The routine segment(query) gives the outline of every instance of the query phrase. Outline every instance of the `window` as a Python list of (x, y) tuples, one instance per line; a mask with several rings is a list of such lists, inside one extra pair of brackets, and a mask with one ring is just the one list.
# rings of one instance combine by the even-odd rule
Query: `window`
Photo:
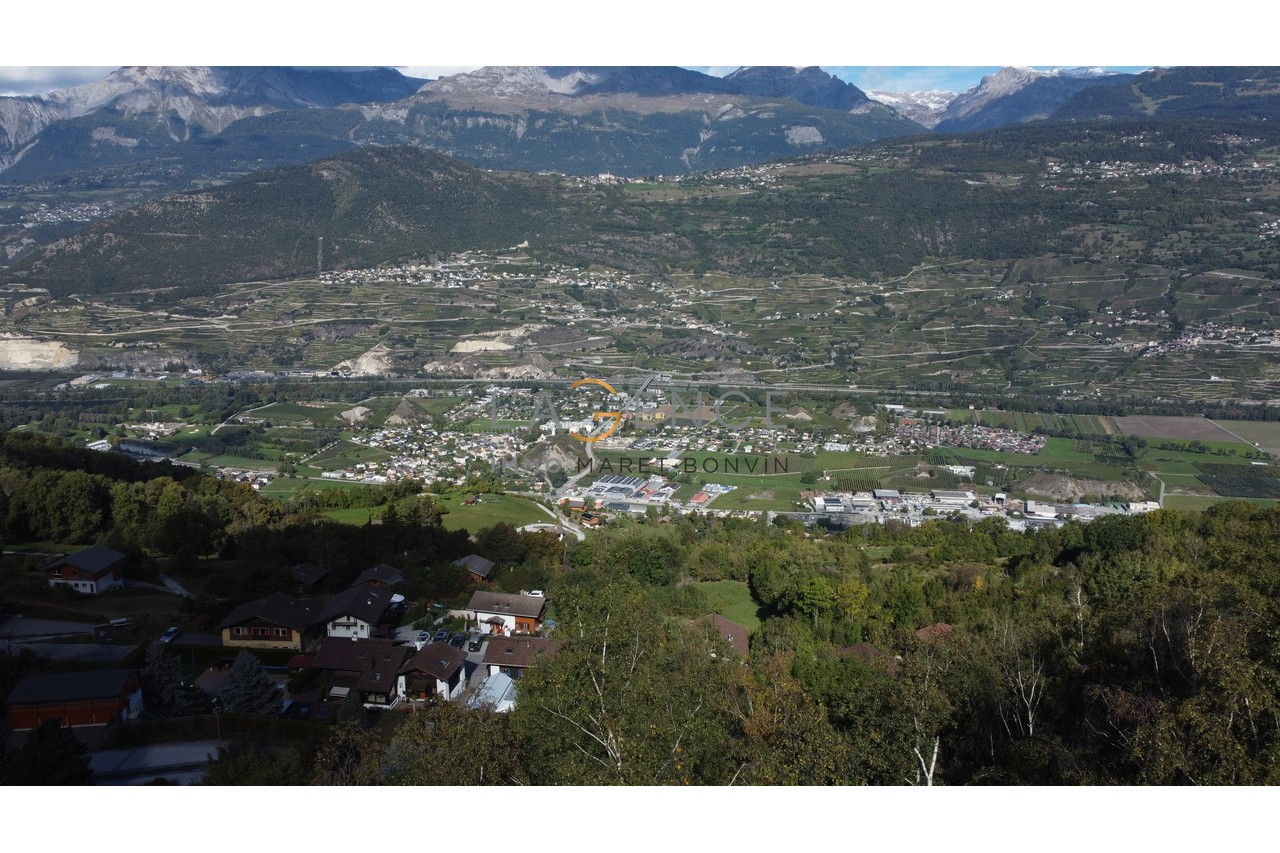
[(269, 637), (269, 629), (265, 627), (253, 627), (251, 630), (252, 637), (256, 639), (265, 639)]
[(288, 638), (290, 631), (286, 628), (282, 628), (278, 627), (273, 629), (274, 636), (280, 638)]
[(233, 627), (232, 630), (232, 636), (237, 637), (245, 637), (248, 633), (248, 629), (244, 627)]

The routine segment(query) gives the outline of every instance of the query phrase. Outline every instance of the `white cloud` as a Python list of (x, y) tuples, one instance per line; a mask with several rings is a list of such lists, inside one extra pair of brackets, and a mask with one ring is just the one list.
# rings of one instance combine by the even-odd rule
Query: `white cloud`
[(407, 76), (424, 79), (435, 79), (476, 70), (479, 66), (399, 66), (395, 69)]
[(45, 94), (56, 89), (66, 88), (102, 78), (114, 70), (116, 66), (0, 66), (0, 95), (22, 95)]

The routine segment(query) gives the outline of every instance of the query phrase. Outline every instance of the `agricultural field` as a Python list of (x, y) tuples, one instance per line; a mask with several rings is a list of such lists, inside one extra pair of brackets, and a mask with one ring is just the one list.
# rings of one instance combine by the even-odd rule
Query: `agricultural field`
[[(1010, 261), (946, 260), (879, 283), (809, 274), (766, 279), (709, 271), (699, 277), (675, 271), (659, 279), (601, 271), (583, 272), (535, 262), (515, 266), (477, 254), (444, 262), (430, 271), (365, 270), (342, 275), (347, 278), (229, 285), (214, 294), (193, 296), (166, 315), (144, 294), (116, 294), (73, 302), (51, 300), (0, 319), (0, 332), (57, 339), (93, 357), (111, 358), (107, 344), (152, 348), (211, 370), (305, 371), (318, 381), (353, 370), (386, 376), (476, 377), (490, 371), (530, 370), (564, 379), (590, 373), (612, 376), (667, 372), (676, 380), (715, 380), (728, 375), (779, 385), (798, 381), (871, 391), (909, 390), (945, 382), (980, 389), (1062, 397), (1148, 394), (1193, 402), (1280, 397), (1280, 353), (1248, 336), (1273, 334), (1272, 311), (1280, 311), (1280, 292), (1207, 274), (1185, 277), (1166, 269), (1048, 257)], [(958, 410), (951, 417), (995, 426), (1086, 435), (1111, 433), (1106, 417)], [(1209, 328), (1196, 330), (1212, 345), (1170, 344), (1165, 298), (1176, 279), (1185, 324), (1244, 324), (1250, 331), (1227, 341)], [(277, 423), (329, 425), (333, 412), (326, 408), (318, 420), (295, 402), (257, 412)], [(448, 411), (447, 397), (413, 402), (429, 417)], [(829, 410), (805, 406), (816, 429), (837, 425)], [(733, 404), (735, 418), (763, 416), (758, 405)], [(432, 277), (441, 273), (466, 281), (466, 287), (441, 288)], [(372, 403), (374, 424), (385, 418), (396, 400)], [(615, 319), (624, 313), (644, 319), (619, 326)], [(688, 194), (666, 184), (650, 192)], [(1145, 436), (1153, 427), (1134, 424), (1130, 432)]]
[(393, 457), (390, 453), (380, 448), (367, 447), (345, 440), (340, 441), (306, 460), (308, 466), (322, 470), (338, 470), (352, 467), (363, 463), (384, 461)]
[(351, 407), (345, 404), (321, 403), (293, 403), (277, 402), (245, 412), (243, 416), (270, 421), (275, 424), (299, 427), (309, 424), (317, 426), (338, 426), (341, 412)]
[[(1170, 509), (1186, 511), (1196, 511), (1208, 508), (1227, 499), (1216, 496), (1185, 495), (1166, 495), (1164, 506)], [(1247, 502), (1266, 507), (1280, 505), (1280, 501), (1257, 499), (1251, 499)]]
[(1214, 421), (1215, 424), (1245, 442), (1272, 454), (1280, 454), (1280, 422), (1250, 421)]
[(1248, 465), (1213, 463), (1201, 463), (1196, 466), (1199, 470), (1198, 479), (1222, 497), (1280, 499), (1280, 469), (1272, 465)]
[(1084, 436), (1112, 435), (1120, 432), (1110, 418), (1097, 416), (1048, 413), (1036, 413), (983, 409), (972, 410), (964, 409), (951, 409), (948, 413), (948, 420), (1028, 433), (1033, 433), (1040, 429), (1050, 433), (1063, 433)]
[(1114, 422), (1124, 435), (1134, 435), (1150, 439), (1159, 438), (1183, 441), (1210, 441), (1235, 443), (1240, 441), (1239, 437), (1216, 423), (1202, 417), (1150, 416), (1126, 416), (1114, 418)]

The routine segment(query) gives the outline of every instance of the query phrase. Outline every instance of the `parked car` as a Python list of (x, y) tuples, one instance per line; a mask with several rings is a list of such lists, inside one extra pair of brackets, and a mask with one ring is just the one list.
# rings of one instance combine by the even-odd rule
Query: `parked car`
[(540, 598), (545, 597), (544, 591), (540, 590), (532, 590), (528, 592), (528, 597), (536, 597)]
[(461, 633), (456, 633), (449, 639), (449, 644), (455, 648), (462, 649), (467, 637)]
[(483, 645), (483, 636), (477, 632), (470, 635), (467, 648), (469, 652), (475, 652), (480, 651)]
[(441, 628), (437, 631), (434, 638), (434, 642), (445, 642), (449, 640), (450, 632), (446, 629)]
[(160, 642), (163, 644), (169, 644), (179, 636), (181, 632), (179, 628), (174, 626), (167, 629), (160, 637)]
[(414, 641), (415, 650), (421, 650), (426, 645), (430, 643), (432, 636), (430, 632), (425, 630), (418, 633)]

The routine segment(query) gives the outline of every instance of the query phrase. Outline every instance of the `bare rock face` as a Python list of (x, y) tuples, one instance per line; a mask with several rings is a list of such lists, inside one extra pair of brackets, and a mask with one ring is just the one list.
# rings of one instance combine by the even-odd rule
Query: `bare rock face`
[(383, 344), (379, 344), (368, 351), (354, 359), (347, 360), (335, 365), (334, 369), (340, 371), (347, 371), (356, 376), (372, 376), (385, 375), (391, 371), (390, 358), (390, 349)]
[(1036, 498), (1059, 501), (1079, 501), (1087, 497), (1105, 497), (1116, 496), (1126, 500), (1140, 500), (1146, 497), (1146, 491), (1136, 483), (1129, 481), (1107, 481), (1083, 478), (1076, 478), (1068, 475), (1045, 472), (1040, 472), (1020, 483), (1020, 487), (1027, 495)]
[(79, 353), (60, 342), (39, 340), (30, 338), (0, 338), (0, 369), (9, 370), (58, 370), (74, 366), (79, 363), (80, 357)]

